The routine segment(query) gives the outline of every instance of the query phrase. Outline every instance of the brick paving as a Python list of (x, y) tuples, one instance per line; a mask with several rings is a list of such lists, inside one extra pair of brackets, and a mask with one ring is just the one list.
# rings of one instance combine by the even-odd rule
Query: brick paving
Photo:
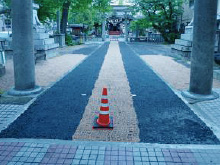
[(105, 165), (119, 164), (121, 165), (125, 164), (130, 165), (149, 165), (147, 164), (156, 165), (167, 165), (171, 164), (192, 165), (208, 164), (219, 165), (220, 163), (220, 146), (216, 146), (184, 145), (169, 145), (147, 144), (142, 143), (102, 142), (81, 142), (54, 140), (40, 140), (30, 139), (26, 140), (12, 139), (1, 139), (0, 146), (0, 161), (1, 165), (28, 164), (39, 164), (43, 165), (50, 164), (55, 164), (78, 165), (78, 164)]
[[(92, 94), (87, 105), (82, 119), (74, 135), (73, 134), (73, 139), (82, 140), (86, 139), (89, 140), (114, 141), (132, 142), (136, 142), (140, 141), (139, 136), (139, 130), (137, 122), (136, 114), (133, 105), (132, 96), (126, 74), (124, 68), (122, 59), (119, 48), (118, 42), (111, 42), (110, 46), (101, 69), (98, 79), (95, 84), (95, 88), (93, 89)], [(114, 124), (114, 130), (96, 130), (92, 129), (94, 117), (98, 115), (99, 111), (101, 94), (102, 94), (102, 88), (106, 86), (109, 90), (109, 97), (110, 115), (113, 116)]]

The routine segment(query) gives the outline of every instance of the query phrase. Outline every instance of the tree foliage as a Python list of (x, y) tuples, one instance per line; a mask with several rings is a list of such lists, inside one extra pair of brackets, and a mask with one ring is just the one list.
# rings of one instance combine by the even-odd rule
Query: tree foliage
[(100, 20), (101, 22), (101, 15), (111, 10), (110, 4), (110, 0), (59, 0), (35, 0), (35, 2), (39, 4), (40, 8), (38, 14), (40, 20), (43, 21), (47, 19), (47, 18), (55, 20), (56, 18), (56, 13), (57, 9), (62, 11), (62, 16), (61, 23), (60, 28), (61, 26), (61, 32), (64, 33), (66, 32), (66, 26), (67, 22), (72, 23), (81, 23), (86, 24), (90, 27), (94, 25), (94, 23), (98, 21), (98, 24)]
[(158, 0), (135, 0), (135, 8), (136, 12), (137, 12), (141, 11), (145, 17), (146, 20), (150, 23), (151, 23), (152, 27), (161, 33), (165, 41), (171, 43), (179, 36), (179, 33), (177, 25), (179, 16), (181, 16), (182, 12), (182, 6), (183, 0), (162, 0), (164, 1)]
[(140, 35), (144, 35), (146, 29), (150, 27), (152, 27), (151, 21), (150, 23), (146, 18), (142, 18), (131, 22), (130, 28), (134, 31), (138, 30), (140, 34)]

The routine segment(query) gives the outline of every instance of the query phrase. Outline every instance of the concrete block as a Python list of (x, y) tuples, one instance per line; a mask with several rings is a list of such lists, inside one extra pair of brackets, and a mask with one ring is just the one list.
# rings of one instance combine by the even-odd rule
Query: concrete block
[(186, 26), (185, 29), (185, 34), (192, 34), (193, 32), (193, 26)]
[(45, 33), (45, 28), (36, 27), (38, 28), (34, 29), (34, 32), (39, 33)]
[(53, 44), (54, 42), (54, 38), (49, 38), (45, 39), (42, 39), (34, 40), (34, 45), (42, 45)]
[(193, 35), (191, 34), (181, 34), (181, 39), (184, 40), (193, 41)]
[(175, 42), (175, 44), (185, 46), (191, 47), (192, 45), (192, 41), (189, 41), (180, 39), (176, 39)]
[(182, 58), (183, 59), (190, 60), (191, 54), (191, 52), (184, 52), (180, 50), (175, 49), (171, 49), (171, 51), (174, 55), (175, 58), (177, 56)]
[(179, 45), (174, 44), (170, 46), (172, 47), (170, 48), (174, 49), (186, 52), (188, 52), (192, 51), (192, 47), (190, 47)]
[(39, 40), (40, 39), (44, 39), (49, 38), (49, 34), (45, 33), (34, 33), (34, 39), (37, 40), (38, 39)]
[(35, 45), (35, 50), (47, 50), (59, 47), (59, 44), (55, 43), (51, 44), (45, 45)]

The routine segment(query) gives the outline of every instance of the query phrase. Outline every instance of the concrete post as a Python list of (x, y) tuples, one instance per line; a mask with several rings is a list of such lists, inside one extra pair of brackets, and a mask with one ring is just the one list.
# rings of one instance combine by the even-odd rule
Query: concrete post
[(128, 22), (127, 13), (125, 13), (125, 41), (128, 41)]
[(106, 31), (105, 27), (106, 21), (104, 16), (102, 23), (102, 41), (105, 41), (105, 35)]
[(58, 9), (57, 14), (57, 33), (60, 34), (60, 11)]
[(136, 31), (136, 37), (138, 42), (139, 32), (139, 27), (136, 23), (136, 29), (135, 33)]
[(13, 54), (14, 70), (15, 88), (7, 92), (11, 95), (27, 95), (36, 93), (40, 92), (41, 88), (35, 86), (35, 67), (34, 56), (33, 33), (33, 7), (32, 0), (12, 0), (12, 19), (13, 23), (12, 30), (13, 36), (12, 40)]
[(205, 0), (195, 0), (194, 11), (194, 17), (193, 40), (193, 45), (191, 61), (190, 87), (188, 92), (183, 92), (183, 96), (193, 99), (200, 100), (214, 99), (219, 96), (216, 93), (212, 92), (213, 74), (213, 58), (214, 50), (215, 36), (216, 26), (217, 4), (217, 0), (213, 0), (209, 1)]

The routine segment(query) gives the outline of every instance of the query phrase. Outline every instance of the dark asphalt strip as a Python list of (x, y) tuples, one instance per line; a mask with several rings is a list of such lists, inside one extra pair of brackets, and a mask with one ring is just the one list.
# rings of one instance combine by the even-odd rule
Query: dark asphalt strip
[(87, 47), (80, 49), (74, 50), (73, 49), (72, 54), (81, 54), (88, 55), (100, 45), (96, 44), (97, 45), (94, 44), (90, 45), (87, 45)]
[[(36, 100), (22, 115), (5, 130), (2, 131), (0, 135), (1, 138), (36, 138), (59, 139), (66, 139), (70, 140), (76, 129), (82, 117), (85, 108), (92, 93), (92, 90), (97, 79), (103, 62), (109, 46), (109, 43), (106, 43), (97, 50), (91, 55), (82, 63), (66, 76), (49, 89)], [(86, 96), (82, 96), (81, 94), (86, 94)]]
[(138, 95), (135, 97), (133, 97), (134, 105), (136, 111), (139, 124), (140, 132), (140, 136), (141, 142), (154, 143), (179, 144), (220, 144), (220, 142), (209, 128), (189, 109), (181, 99), (177, 97), (174, 93), (139, 57), (131, 50), (129, 46), (122, 42), (120, 44), (120, 49), (122, 56), (126, 72), (129, 82), (131, 89), (131, 93)]

